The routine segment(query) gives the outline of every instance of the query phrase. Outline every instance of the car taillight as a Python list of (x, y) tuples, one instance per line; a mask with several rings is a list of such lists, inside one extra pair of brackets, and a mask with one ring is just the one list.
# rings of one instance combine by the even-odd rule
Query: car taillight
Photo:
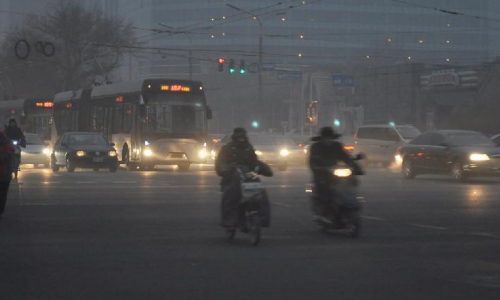
[(348, 145), (344, 146), (344, 149), (347, 151), (353, 151), (355, 150), (355, 146), (353, 145)]

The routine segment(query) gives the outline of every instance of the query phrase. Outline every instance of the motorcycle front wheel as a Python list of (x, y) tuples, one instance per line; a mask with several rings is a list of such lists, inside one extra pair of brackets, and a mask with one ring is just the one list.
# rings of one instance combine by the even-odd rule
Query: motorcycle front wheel
[(248, 233), (250, 238), (250, 242), (252, 246), (255, 246), (259, 244), (261, 236), (261, 222), (260, 217), (257, 213), (253, 213), (248, 216), (248, 221), (247, 219), (248, 227)]

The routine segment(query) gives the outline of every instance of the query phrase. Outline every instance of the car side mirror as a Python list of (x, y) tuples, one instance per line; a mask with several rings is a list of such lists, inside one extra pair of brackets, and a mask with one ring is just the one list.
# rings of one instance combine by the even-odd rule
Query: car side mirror
[(110, 143), (111, 148), (112, 147), (115, 147), (117, 145), (114, 143)]

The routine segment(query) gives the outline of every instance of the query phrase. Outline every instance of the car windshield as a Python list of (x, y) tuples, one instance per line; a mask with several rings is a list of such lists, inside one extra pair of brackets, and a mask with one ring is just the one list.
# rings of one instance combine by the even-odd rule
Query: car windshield
[(417, 128), (409, 126), (400, 126), (402, 127), (397, 127), (397, 130), (403, 138), (403, 139), (410, 140), (415, 138), (421, 134), (421, 133)]
[(455, 134), (450, 134), (449, 133), (448, 138), (453, 145), (458, 146), (494, 146), (494, 144), (490, 139), (483, 135), (478, 133), (453, 133)]
[(29, 145), (44, 145), (44, 142), (41, 137), (35, 134), (26, 134), (26, 143)]
[(71, 145), (100, 145), (105, 146), (103, 145), (108, 145), (107, 141), (100, 135), (96, 134), (86, 134), (84, 135), (70, 135), (68, 144)]

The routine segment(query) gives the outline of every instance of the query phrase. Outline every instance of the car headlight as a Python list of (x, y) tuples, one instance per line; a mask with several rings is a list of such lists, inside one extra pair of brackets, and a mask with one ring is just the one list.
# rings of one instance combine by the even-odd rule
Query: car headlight
[(286, 149), (282, 149), (280, 152), (280, 156), (283, 156), (284, 157), (289, 155), (291, 153)]
[(77, 151), (76, 154), (78, 157), (82, 157), (86, 155), (86, 152), (84, 151)]
[(198, 157), (201, 159), (205, 159), (208, 155), (207, 151), (204, 149), (200, 150), (198, 153)]
[(260, 151), (256, 150), (255, 153), (257, 156), (261, 156), (264, 154)]
[(109, 156), (114, 157), (118, 156), (117, 155), (117, 152), (114, 150), (108, 152)]
[(402, 156), (400, 154), (396, 154), (398, 155), (395, 155), (395, 162), (398, 164), (402, 164), (403, 160)]
[(472, 153), (474, 154), (470, 154), (469, 159), (472, 161), (486, 161), (490, 160), (489, 156), (486, 154)]
[(44, 148), (42, 152), (43, 152), (43, 154), (48, 156), (49, 154), (50, 156), (51, 152), (49, 148)]
[(143, 152), (144, 155), (150, 157), (154, 154), (153, 153), (150, 149), (145, 149)]
[(335, 169), (333, 173), (334, 173), (334, 176), (339, 177), (348, 177), (352, 175), (352, 170), (350, 169)]

